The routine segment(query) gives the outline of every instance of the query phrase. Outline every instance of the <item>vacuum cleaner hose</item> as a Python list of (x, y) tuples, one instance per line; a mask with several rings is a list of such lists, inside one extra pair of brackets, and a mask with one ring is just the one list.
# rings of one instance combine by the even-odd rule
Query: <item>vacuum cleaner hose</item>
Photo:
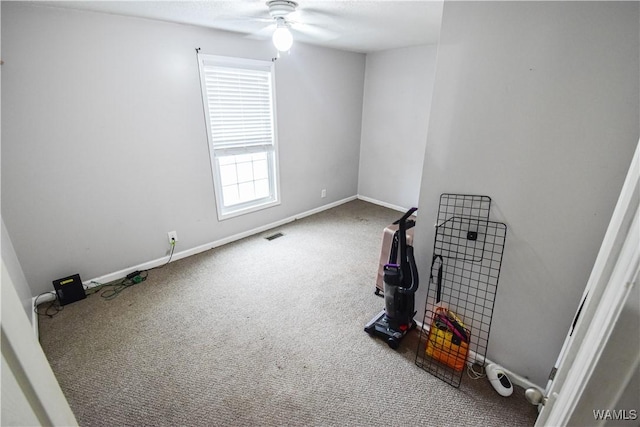
[(408, 288), (399, 288), (398, 291), (403, 294), (414, 294), (417, 290), (419, 285), (419, 281), (418, 272), (414, 256), (413, 246), (407, 246), (406, 251), (407, 256), (410, 268), (411, 276), (411, 286)]

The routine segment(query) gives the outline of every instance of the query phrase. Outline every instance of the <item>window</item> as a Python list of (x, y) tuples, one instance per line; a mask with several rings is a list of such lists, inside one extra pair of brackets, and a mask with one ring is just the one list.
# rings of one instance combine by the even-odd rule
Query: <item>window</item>
[(220, 220), (279, 204), (277, 162), (277, 151), (275, 133), (275, 115), (273, 66), (271, 62), (198, 54), (203, 98), (218, 215)]

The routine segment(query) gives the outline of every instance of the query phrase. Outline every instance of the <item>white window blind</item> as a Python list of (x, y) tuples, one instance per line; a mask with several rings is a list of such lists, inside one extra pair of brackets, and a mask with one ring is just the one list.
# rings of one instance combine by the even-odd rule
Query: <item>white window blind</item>
[(239, 214), (249, 212), (279, 203), (277, 188), (277, 157), (274, 118), (273, 80), (272, 63), (268, 62), (198, 54), (201, 81), (210, 149), (219, 219), (222, 219)]
[(234, 69), (214, 66), (205, 66), (204, 71), (212, 145), (216, 148), (223, 148), (238, 145), (246, 146), (272, 144), (273, 140), (271, 84), (271, 73), (259, 70)]

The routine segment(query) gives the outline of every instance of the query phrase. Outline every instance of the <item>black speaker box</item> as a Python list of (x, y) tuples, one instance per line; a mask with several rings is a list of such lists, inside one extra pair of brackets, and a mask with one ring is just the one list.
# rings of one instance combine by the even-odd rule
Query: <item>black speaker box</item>
[(65, 305), (86, 298), (85, 291), (81, 280), (79, 274), (76, 274), (71, 276), (53, 281), (53, 285), (59, 300), (60, 305)]

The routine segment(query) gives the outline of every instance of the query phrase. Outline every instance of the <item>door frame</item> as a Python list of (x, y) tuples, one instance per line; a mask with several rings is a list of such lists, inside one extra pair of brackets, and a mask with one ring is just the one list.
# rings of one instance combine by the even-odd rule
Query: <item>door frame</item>
[[(607, 360), (601, 358), (632, 289), (638, 285), (640, 270), (640, 220), (639, 216), (640, 186), (640, 139), (624, 184), (591, 274), (583, 294), (582, 302), (572, 326), (567, 336), (549, 381), (547, 385), (536, 426), (554, 425), (567, 425), (588, 390), (589, 394), (597, 393), (593, 384), (589, 384), (597, 367), (607, 363)], [(627, 373), (609, 380), (619, 382), (619, 391), (623, 390), (640, 363), (640, 355), (635, 357), (622, 369)]]
[(62, 426), (77, 426), (78, 424), (40, 345), (35, 336), (3, 260), (1, 264), (1, 293), (2, 297), (0, 329), (1, 334), (2, 372), (2, 398), (3, 402), (1, 417), (3, 425), (24, 425), (33, 424), (36, 419), (39, 425)]

